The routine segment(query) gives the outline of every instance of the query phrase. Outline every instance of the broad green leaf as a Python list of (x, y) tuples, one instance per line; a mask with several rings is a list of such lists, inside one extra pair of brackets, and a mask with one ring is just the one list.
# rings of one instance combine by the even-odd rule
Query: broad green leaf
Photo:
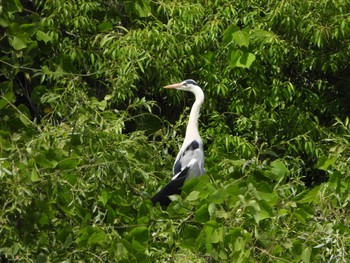
[(103, 205), (104, 206), (106, 205), (109, 199), (109, 194), (107, 190), (105, 189), (104, 188), (98, 198), (98, 199)]
[(251, 53), (240, 51), (242, 50), (234, 50), (230, 52), (229, 63), (232, 68), (238, 67), (245, 68), (249, 68), (254, 61), (255, 59), (255, 55)]
[(263, 200), (259, 201), (258, 202), (260, 208), (259, 217), (259, 221), (264, 219), (273, 217), (274, 215), (273, 211), (273, 207), (267, 202)]
[(245, 242), (246, 243), (244, 239), (242, 237), (238, 237), (235, 241), (234, 246), (234, 251), (243, 251), (245, 246)]
[(58, 162), (55, 160), (51, 160), (47, 159), (44, 155), (41, 155), (37, 157), (36, 156), (35, 160), (37, 164), (38, 164), (43, 168), (54, 168), (57, 166)]
[(62, 169), (63, 170), (68, 169), (72, 169), (76, 168), (79, 162), (79, 159), (75, 158), (68, 158), (63, 160), (59, 162), (58, 163), (58, 168)]
[(187, 249), (192, 250), (196, 249), (197, 245), (196, 244), (196, 239), (194, 238), (189, 238), (185, 240), (179, 244), (179, 248), (180, 247), (184, 249)]
[(106, 235), (104, 231), (102, 229), (96, 228), (95, 229), (95, 230), (91, 235), (88, 240), (87, 245), (103, 245), (106, 239)]
[(208, 207), (208, 211), (211, 218), (214, 217), (217, 210), (216, 205), (214, 203), (210, 203)]
[(279, 181), (283, 180), (285, 178), (289, 175), (290, 172), (285, 165), (281, 160), (278, 159), (274, 161), (270, 164), (270, 170), (272, 179)]
[(98, 25), (98, 29), (100, 32), (104, 32), (109, 31), (113, 28), (113, 24), (111, 22), (107, 21), (105, 21)]
[(330, 157), (324, 156), (322, 156), (318, 158), (318, 163), (317, 161), (316, 168), (317, 168), (321, 170), (327, 171), (328, 167), (334, 164), (337, 159), (337, 157), (335, 156)]
[(196, 221), (203, 223), (204, 223), (210, 220), (210, 215), (208, 210), (208, 206), (209, 205), (205, 204), (203, 205), (195, 211), (195, 217)]
[(308, 203), (312, 202), (317, 201), (317, 196), (319, 192), (319, 190), (321, 186), (319, 185), (308, 191), (306, 195), (302, 197), (303, 198), (299, 200), (298, 203)]
[(239, 61), (240, 59), (243, 54), (244, 53), (240, 50), (234, 50), (232, 51), (231, 52), (229, 58), (229, 63), (232, 68), (239, 67)]
[(144, 243), (142, 243), (135, 239), (133, 239), (132, 242), (132, 246), (133, 250), (141, 253), (145, 251), (146, 247)]
[(235, 25), (230, 25), (224, 32), (223, 36), (223, 40), (222, 38), (224, 44), (229, 44), (233, 39), (233, 33), (237, 31), (238, 30), (240, 29)]
[(211, 243), (218, 243), (223, 241), (223, 233), (222, 228), (218, 227), (220, 228), (217, 228), (213, 229), (211, 233), (207, 236), (207, 240)]
[(256, 57), (255, 55), (251, 53), (245, 52), (241, 57), (239, 61), (239, 62), (241, 66), (241, 67), (250, 68), (250, 67), (254, 61), (255, 61)]
[(52, 41), (52, 37), (45, 33), (45, 32), (38, 30), (36, 33), (37, 40), (42, 41), (46, 42), (44, 43), (50, 42)]
[(11, 46), (16, 50), (20, 50), (26, 48), (27, 46), (26, 42), (25, 40), (21, 38), (16, 36), (11, 36), (13, 37), (9, 37), (9, 41)]
[(301, 258), (303, 261), (303, 262), (307, 263), (311, 261), (310, 260), (312, 252), (312, 248), (306, 247), (304, 247), (302, 251)]
[(244, 46), (244, 47), (248, 47), (249, 45), (249, 33), (245, 31), (241, 30), (235, 31), (232, 35), (233, 40), (241, 47)]
[(76, 173), (74, 173), (74, 171), (71, 173), (66, 173), (63, 175), (65, 180), (67, 180), (71, 185), (75, 185), (77, 183), (78, 179), (78, 177)]
[(133, 228), (130, 232), (130, 235), (136, 240), (141, 243), (147, 242), (148, 241), (150, 237), (149, 233), (149, 229), (148, 228), (144, 226), (139, 226), (141, 227), (137, 227)]
[(329, 177), (329, 182), (331, 187), (336, 190), (337, 193), (341, 193), (342, 183), (342, 179), (344, 178), (343, 174), (338, 171), (334, 171), (336, 172), (332, 172)]
[(4, 108), (4, 107), (10, 103), (14, 103), (15, 101), (15, 96), (13, 92), (14, 91), (9, 91), (9, 92), (5, 94), (6, 95), (0, 97), (0, 109)]
[(40, 180), (39, 174), (38, 173), (36, 169), (32, 169), (31, 176), (31, 180), (32, 182), (36, 182)]
[(90, 226), (86, 226), (88, 227), (81, 228), (79, 231), (78, 236), (75, 241), (78, 245), (83, 247), (87, 245), (88, 240), (93, 232), (94, 232), (94, 228)]
[(96, 107), (100, 109), (102, 111), (106, 109), (107, 105), (107, 101), (105, 100), (98, 101), (95, 97), (92, 97), (91, 99), (91, 103), (92, 107)]
[(186, 200), (190, 201), (194, 201), (197, 200), (200, 192), (198, 191), (193, 191), (187, 196)]
[(38, 221), (40, 225), (48, 225), (50, 221), (48, 215), (45, 213), (41, 214), (41, 215)]
[(6, 19), (2, 18), (0, 18), (0, 26), (5, 28), (10, 26), (10, 22)]

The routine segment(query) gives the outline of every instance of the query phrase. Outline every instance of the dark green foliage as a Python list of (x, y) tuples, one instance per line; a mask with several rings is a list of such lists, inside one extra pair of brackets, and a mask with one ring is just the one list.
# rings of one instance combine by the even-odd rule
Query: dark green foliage
[[(117, 1), (87, 0), (71, 1), (7, 0), (0, 3), (0, 194), (0, 257), (2, 261), (39, 262), (227, 262), (346, 262), (350, 260), (349, 245), (350, 130), (349, 113), (350, 3), (341, 0), (293, 1)], [(189, 78), (196, 79), (206, 94), (200, 122), (201, 133), (206, 147), (206, 175), (186, 182), (181, 196), (171, 196), (173, 201), (166, 211), (152, 205), (150, 197), (170, 180), (173, 162), (182, 140), (190, 107), (193, 100), (192, 95), (162, 90), (161, 86)]]

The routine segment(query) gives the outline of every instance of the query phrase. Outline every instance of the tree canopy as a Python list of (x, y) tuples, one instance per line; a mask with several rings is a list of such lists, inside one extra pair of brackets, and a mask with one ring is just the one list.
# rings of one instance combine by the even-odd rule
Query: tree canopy
[[(350, 159), (350, 4), (348, 0), (291, 1), (253, 0), (220, 1), (80, 0), (73, 1), (8, 0), (0, 2), (0, 256), (2, 262), (127, 262), (350, 262), (350, 169), (348, 164)], [(172, 196), (172, 203), (166, 211), (152, 205), (150, 197), (170, 180), (173, 161), (182, 142), (190, 106), (193, 101), (191, 94), (162, 90), (162, 86), (192, 78), (203, 88), (206, 98), (201, 112), (200, 131), (205, 145), (206, 175), (187, 181), (180, 196)]]

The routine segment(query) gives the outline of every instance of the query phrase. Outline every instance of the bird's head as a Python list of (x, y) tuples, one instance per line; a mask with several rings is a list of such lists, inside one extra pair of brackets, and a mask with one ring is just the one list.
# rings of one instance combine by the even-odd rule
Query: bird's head
[(192, 91), (197, 87), (199, 87), (199, 85), (193, 80), (191, 78), (180, 83), (177, 83), (165, 86), (164, 88), (169, 89), (175, 89), (179, 90)]

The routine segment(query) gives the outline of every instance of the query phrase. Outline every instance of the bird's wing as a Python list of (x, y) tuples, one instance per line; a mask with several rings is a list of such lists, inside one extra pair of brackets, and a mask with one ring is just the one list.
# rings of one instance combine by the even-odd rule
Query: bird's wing
[(169, 205), (171, 201), (169, 197), (169, 196), (182, 193), (181, 192), (181, 188), (183, 185), (185, 181), (190, 167), (186, 167), (188, 168), (183, 169), (180, 173), (173, 177), (173, 179), (165, 186), (151, 199), (153, 203), (153, 204), (160, 203), (161, 207), (165, 207)]
[(190, 143), (186, 144), (183, 145), (177, 157), (173, 168), (174, 178), (182, 171), (187, 167), (190, 166), (190, 170), (187, 172), (189, 172), (194, 176), (198, 176), (204, 173), (204, 158), (203, 145), (201, 141), (196, 140), (192, 140)]
[(204, 173), (204, 159), (203, 148), (202, 143), (194, 140), (186, 146), (181, 149), (179, 153), (174, 165), (174, 175), (171, 181), (158, 192), (152, 199), (153, 205), (159, 202), (162, 207), (165, 207), (169, 205), (171, 201), (168, 197), (172, 195), (181, 193), (181, 188), (186, 180), (193, 177), (198, 176)]

